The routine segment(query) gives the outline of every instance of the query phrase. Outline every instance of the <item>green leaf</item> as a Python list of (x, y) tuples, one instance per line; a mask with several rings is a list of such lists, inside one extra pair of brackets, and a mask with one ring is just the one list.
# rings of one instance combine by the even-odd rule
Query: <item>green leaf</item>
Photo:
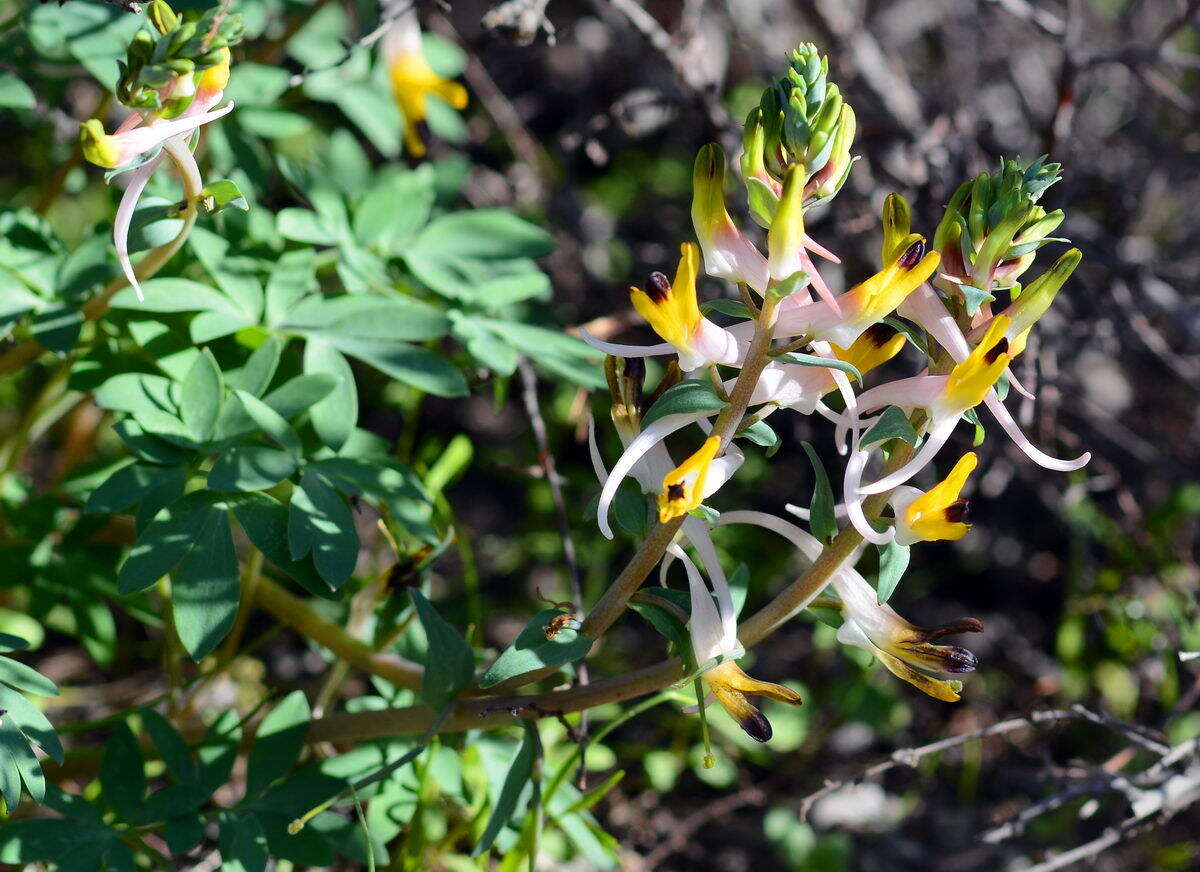
[(222, 179), (205, 186), (198, 195), (200, 206), (202, 213), (210, 215), (215, 214), (228, 207), (239, 209), (245, 211), (249, 211), (249, 204), (236, 183), (228, 179)]
[(724, 298), (719, 298), (702, 303), (700, 307), (702, 314), (708, 314), (714, 311), (739, 319), (748, 319), (753, 317), (743, 301)]
[(298, 467), (297, 459), (293, 454), (267, 446), (257, 445), (239, 445), (226, 450), (217, 460), (208, 474), (207, 485), (209, 489), (219, 491), (254, 491), (267, 489), (290, 477)]
[(336, 221), (327, 216), (323, 216), (313, 211), (297, 208), (285, 208), (277, 214), (277, 229), (280, 235), (287, 239), (317, 245), (337, 245), (343, 238), (343, 228), (339, 227)]
[(268, 326), (274, 326), (283, 321), (302, 298), (317, 289), (313, 248), (285, 252), (275, 263), (267, 282), (265, 293), (265, 317)]
[(428, 641), (425, 669), (420, 695), (422, 700), (433, 709), (440, 711), (452, 703), (462, 691), (469, 686), (474, 675), (474, 656), (471, 648), (459, 632), (444, 620), (420, 591), (414, 587), (410, 592), (419, 619)]
[(673, 386), (663, 393), (642, 418), (643, 429), (655, 421), (668, 415), (685, 414), (691, 415), (714, 414), (720, 411), (726, 404), (716, 393), (710, 381), (687, 380)]
[(115, 308), (160, 313), (202, 311), (214, 311), (245, 320), (248, 326), (250, 322), (247, 313), (230, 297), (208, 286), (190, 280), (178, 278), (155, 278), (142, 283), (145, 300), (139, 301), (133, 289), (127, 288), (119, 292), (113, 297), (111, 305)]
[(594, 640), (580, 633), (574, 628), (566, 626), (559, 629), (549, 639), (545, 629), (554, 618), (569, 613), (565, 610), (553, 608), (540, 611), (533, 617), (514, 642), (505, 649), (480, 680), (480, 687), (488, 688), (514, 677), (537, 669), (561, 666), (583, 658), (589, 652)]
[(907, 322), (899, 318), (889, 316), (884, 318), (882, 323), (892, 327), (905, 336), (907, 340), (927, 357), (931, 357), (924, 333)]
[(768, 448), (766, 456), (771, 458), (778, 449), (781, 443), (781, 439), (765, 421), (759, 420), (747, 427), (736, 432), (737, 437), (746, 439), (753, 443)]
[(256, 734), (254, 744), (248, 757), (245, 796), (250, 797), (258, 795), (295, 766), (299, 758), (309, 727), (311, 712), (304, 691), (296, 690), (280, 701), (263, 720)]
[(231, 388), (243, 390), (260, 398), (269, 386), (277, 370), (286, 340), (273, 334), (254, 350), (242, 368), (231, 374), (229, 381)]
[(500, 833), (514, 816), (523, 797), (527, 796), (535, 758), (539, 744), (535, 725), (527, 724), (525, 735), (510, 764), (482, 836), (472, 852), (472, 856), (477, 857), (487, 852), (493, 845)]
[(981, 306), (986, 302), (991, 302), (995, 300), (995, 296), (985, 290), (966, 284), (958, 284), (956, 287), (963, 297), (967, 314), (973, 316), (978, 313)]
[(344, 353), (356, 358), (389, 376), (425, 392), (442, 397), (459, 397), (468, 395), (467, 383), (461, 372), (452, 364), (440, 357), (417, 347), (400, 342), (335, 337), (330, 340), (332, 344)]
[(340, 340), (397, 341), (423, 341), (441, 337), (448, 332), (450, 325), (446, 315), (431, 306), (404, 298), (357, 294), (330, 298), (311, 298), (298, 305), (279, 326), (282, 330), (290, 330), (336, 342)]
[(60, 741), (52, 726), (40, 709), (21, 694), (7, 687), (0, 687), (0, 707), (6, 710), (5, 719), (11, 721), (29, 741), (36, 743), (52, 758), (62, 764), (64, 752)]
[(39, 673), (31, 667), (9, 657), (0, 657), (0, 682), (16, 689), (44, 697), (53, 697), (58, 695), (58, 689), (54, 682)]
[(343, 497), (333, 489), (325, 479), (311, 469), (305, 469), (299, 485), (293, 493), (289, 511), (288, 532), (289, 551), (292, 558), (298, 560), (311, 552), (316, 570), (330, 587), (336, 590), (350, 577), (358, 560), (359, 540), (353, 517)]
[(197, 774), (195, 763), (189, 751), (187, 743), (177, 729), (161, 715), (150, 708), (142, 708), (140, 714), (143, 728), (149, 735), (172, 776), (181, 784), (192, 784), (196, 782)]
[(34, 93), (18, 76), (12, 73), (0, 73), (0, 108), (19, 109), (32, 109), (36, 104), (36, 99)]
[(259, 428), (282, 447), (298, 458), (303, 456), (303, 447), (299, 436), (281, 415), (261, 400), (242, 390), (235, 390), (235, 395), (241, 403), (246, 412)]
[(883, 546), (878, 546), (879, 556), (879, 571), (877, 583), (877, 599), (879, 604), (885, 604), (893, 593), (907, 568), (910, 557), (910, 547), (898, 544), (894, 540)]
[(288, 534), (289, 512), (288, 507), (269, 495), (260, 493), (248, 493), (230, 500), (234, 513), (249, 539), (272, 564), (292, 578), (312, 594), (327, 598), (331, 597), (331, 589), (316, 571), (310, 559), (298, 560), (292, 558), (288, 546)]
[(202, 531), (195, 533), (195, 545), (176, 567), (172, 575), (172, 609), (176, 628), (181, 642), (193, 659), (198, 661), (215, 649), (232, 627), (238, 610), (240, 597), (239, 567), (226, 512), (214, 510)]
[(204, 820), (198, 815), (193, 814), (169, 818), (165, 823), (163, 834), (171, 854), (177, 856), (188, 853), (200, 843), (204, 835)]
[(919, 437), (903, 410), (895, 406), (889, 406), (879, 417), (863, 436), (860, 443), (862, 447), (877, 443), (885, 443), (894, 439), (899, 439), (913, 446), (917, 444)]
[(161, 509), (183, 496), (189, 471), (187, 466), (171, 466), (134, 462), (119, 468), (90, 494), (83, 509), (89, 513), (114, 513), (123, 511), (135, 504), (139, 506), (137, 517), (137, 529), (142, 530)]
[(432, 174), (421, 167), (416, 170), (394, 174), (368, 191), (355, 209), (352, 225), (354, 234), (359, 243), (389, 255), (401, 255), (412, 236), (427, 222), (435, 197)]
[(264, 872), (269, 858), (266, 837), (256, 815), (244, 812), (224, 814), (220, 819), (220, 832), (219, 845), (222, 863), (221, 868), (222, 872)]
[(329, 395), (338, 385), (336, 378), (324, 373), (306, 373), (292, 378), (263, 398), (263, 402), (285, 419), (295, 418)]
[(224, 99), (233, 101), (240, 106), (272, 106), (287, 89), (290, 73), (280, 65), (265, 65), (239, 59), (236, 70), (236, 74), (231, 76), (223, 95)]
[(220, 512), (214, 507), (208, 494), (201, 491), (187, 495), (159, 512), (140, 534), (137, 542), (121, 566), (118, 575), (119, 593), (128, 594), (148, 588), (173, 569), (195, 545), (198, 531), (203, 530)]
[(813, 468), (815, 477), (813, 497), (810, 506), (810, 528), (814, 536), (827, 544), (837, 534), (837, 526), (834, 508), (835, 502), (829, 479), (820, 458), (810, 443), (804, 442), (802, 444)]
[(127, 820), (134, 820), (142, 808), (146, 787), (143, 759), (136, 738), (125, 722), (120, 722), (106, 743), (99, 776), (104, 799), (116, 813)]
[(805, 366), (839, 370), (845, 372), (861, 384), (862, 376), (858, 369), (850, 363), (834, 358), (829, 358), (794, 352), (790, 352), (773, 358), (776, 362)]
[(380, 87), (370, 82), (351, 82), (338, 89), (333, 101), (364, 135), (385, 157), (394, 158), (399, 156), (401, 143), (400, 132), (403, 128), (403, 119), (393, 98)]
[(353, 373), (344, 356), (329, 344), (317, 339), (310, 339), (305, 345), (303, 360), (305, 373), (324, 373), (338, 379), (338, 386), (326, 397), (310, 407), (310, 419), (319, 438), (336, 452), (341, 448), (354, 430), (359, 412), (357, 389)]
[(183, 421), (198, 441), (207, 441), (212, 435), (220, 410), (224, 389), (224, 384), (220, 369), (211, 351), (205, 347), (190, 369), (181, 386), (179, 402)]

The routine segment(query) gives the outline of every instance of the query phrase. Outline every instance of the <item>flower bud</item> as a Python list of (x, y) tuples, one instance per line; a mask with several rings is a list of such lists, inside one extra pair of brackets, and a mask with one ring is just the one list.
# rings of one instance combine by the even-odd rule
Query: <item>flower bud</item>
[(803, 44), (793, 52), (789, 71), (763, 92), (759, 106), (747, 117), (742, 169), (749, 193), (750, 210), (758, 223), (768, 227), (785, 176), (791, 166), (798, 165), (802, 171), (806, 206), (833, 198), (844, 183), (853, 160), (850, 154), (856, 127), (854, 111), (844, 102), (837, 85), (828, 81), (828, 60), (811, 44)]
[(180, 23), (179, 17), (165, 0), (153, 0), (148, 9), (147, 16), (151, 23), (160, 34), (165, 34), (179, 27)]
[(974, 315), (982, 303), (992, 300), (995, 289), (1009, 287), (1032, 264), (1034, 252), (1048, 242), (1059, 241), (1048, 235), (1064, 220), (1061, 210), (1049, 213), (1035, 204), (1046, 189), (1059, 180), (1060, 164), (1048, 163), (1043, 156), (1026, 167), (1016, 160), (1003, 160), (997, 173), (983, 173), (959, 187), (951, 199), (934, 239), (935, 248), (943, 255), (943, 278), (937, 285), (946, 294), (961, 300), (968, 314)]

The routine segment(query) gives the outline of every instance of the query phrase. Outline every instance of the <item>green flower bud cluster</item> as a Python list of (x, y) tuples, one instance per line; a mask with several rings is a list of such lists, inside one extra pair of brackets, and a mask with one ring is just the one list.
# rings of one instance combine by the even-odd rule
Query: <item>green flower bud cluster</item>
[(803, 172), (805, 204), (810, 206), (829, 200), (839, 191), (848, 176), (853, 159), (850, 154), (856, 129), (855, 112), (843, 100), (838, 86), (828, 80), (828, 60), (811, 44), (803, 44), (793, 52), (788, 72), (764, 91), (759, 105), (751, 111), (746, 121), (743, 143), (742, 169), (748, 189), (751, 212), (760, 224), (768, 227), (782, 189), (782, 181), (791, 166), (800, 166)]
[(1045, 155), (1027, 165), (1015, 159), (1002, 159), (998, 173), (984, 173), (960, 186), (951, 199), (934, 236), (934, 248), (942, 255), (942, 277), (938, 288), (949, 294), (960, 296), (972, 315), (981, 304), (994, 299), (993, 292), (1000, 289), (1020, 289), (1015, 280), (1030, 267), (1038, 249), (1050, 242), (1066, 242), (1070, 240), (1049, 236), (1065, 218), (1061, 209), (1049, 212), (1036, 204), (1043, 193), (1061, 178), (1061, 164), (1048, 162)]
[(117, 87), (117, 96), (121, 103), (132, 108), (146, 110), (166, 110), (166, 117), (183, 110), (190, 100), (190, 94), (172, 98), (169, 85), (222, 62), (223, 50), (240, 42), (244, 34), (243, 18), (238, 14), (221, 14), (220, 8), (213, 8), (198, 16), (191, 14), (179, 15), (163, 0), (154, 0), (147, 12), (151, 27), (143, 27), (134, 36), (128, 48), (126, 59), (118, 62), (120, 72)]

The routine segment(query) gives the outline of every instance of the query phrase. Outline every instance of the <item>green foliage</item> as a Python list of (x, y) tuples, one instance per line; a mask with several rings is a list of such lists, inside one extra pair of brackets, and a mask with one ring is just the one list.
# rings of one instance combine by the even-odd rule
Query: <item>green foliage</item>
[(538, 612), (513, 642), (488, 669), (480, 680), (480, 687), (488, 688), (518, 675), (540, 669), (558, 667), (579, 660), (587, 654), (594, 641), (569, 625), (560, 626), (554, 623), (555, 619), (570, 613), (562, 608), (549, 608)]

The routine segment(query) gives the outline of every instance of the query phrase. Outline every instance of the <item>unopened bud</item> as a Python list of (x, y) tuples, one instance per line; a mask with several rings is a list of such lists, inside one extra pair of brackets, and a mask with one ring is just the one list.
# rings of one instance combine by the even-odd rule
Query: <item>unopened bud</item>
[(165, 0), (153, 0), (148, 9), (147, 15), (151, 23), (160, 34), (165, 34), (177, 28), (180, 22), (179, 17)]

